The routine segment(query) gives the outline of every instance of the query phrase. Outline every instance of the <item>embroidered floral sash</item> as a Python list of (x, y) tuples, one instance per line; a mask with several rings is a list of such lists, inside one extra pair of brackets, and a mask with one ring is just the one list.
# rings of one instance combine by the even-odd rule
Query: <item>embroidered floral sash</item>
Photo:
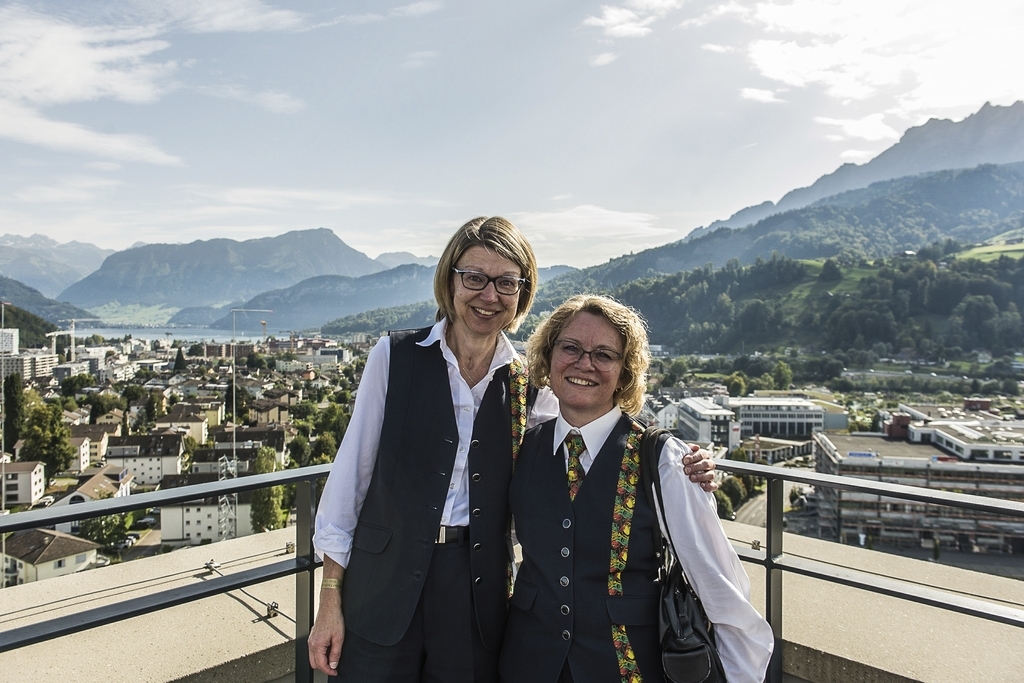
[[(621, 577), (628, 558), (628, 549), (633, 515), (636, 503), (636, 491), (639, 480), (640, 462), (639, 444), (644, 429), (634, 421), (631, 426), (622, 460), (618, 481), (613, 511), (608, 592), (610, 596), (623, 596)], [(642, 677), (639, 672), (634, 652), (630, 645), (625, 624), (611, 624), (611, 634), (616, 653), (622, 683), (642, 683)]]

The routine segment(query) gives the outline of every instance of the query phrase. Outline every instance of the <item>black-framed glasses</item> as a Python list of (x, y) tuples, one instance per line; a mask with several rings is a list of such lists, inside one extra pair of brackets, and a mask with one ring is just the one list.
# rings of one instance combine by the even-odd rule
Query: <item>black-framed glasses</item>
[(601, 371), (607, 371), (613, 369), (618, 362), (622, 360), (622, 354), (608, 348), (599, 348), (588, 351), (583, 349), (576, 341), (565, 339), (555, 341), (554, 350), (562, 362), (569, 363), (575, 363), (580, 361), (584, 355), (589, 355), (592, 366)]
[(477, 291), (484, 290), (488, 284), (493, 282), (495, 290), (498, 294), (507, 295), (513, 295), (518, 293), (522, 285), (529, 280), (525, 278), (504, 275), (495, 277), (491, 277), (481, 272), (469, 270), (463, 270), (453, 267), (452, 270), (460, 275), (463, 286), (470, 290)]

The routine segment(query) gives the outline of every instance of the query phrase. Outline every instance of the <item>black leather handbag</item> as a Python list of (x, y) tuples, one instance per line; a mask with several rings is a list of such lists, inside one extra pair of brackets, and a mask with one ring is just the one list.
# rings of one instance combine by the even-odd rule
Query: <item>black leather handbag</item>
[[(655, 548), (661, 548), (662, 563), (658, 573), (661, 586), (661, 599), (659, 625), (663, 669), (666, 679), (673, 683), (726, 683), (726, 677), (716, 645), (714, 630), (698, 597), (687, 580), (673, 549), (671, 538), (666, 539), (659, 528), (655, 528)], [(671, 435), (668, 430), (649, 426), (642, 437), (640, 452), (642, 479), (648, 502), (660, 517), (664, 508), (658, 465), (662, 448)]]

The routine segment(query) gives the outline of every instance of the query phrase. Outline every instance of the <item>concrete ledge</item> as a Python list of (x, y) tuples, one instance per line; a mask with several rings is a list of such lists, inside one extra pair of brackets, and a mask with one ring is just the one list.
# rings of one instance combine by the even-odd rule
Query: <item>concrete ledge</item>
[[(18, 683), (68, 677), (79, 683), (108, 683), (112, 681), (196, 683), (265, 683), (292, 680), (294, 669), (294, 580), (290, 576), (0, 655), (0, 683)], [(796, 575), (784, 576), (783, 668), (787, 675), (815, 683), (943, 683), (974, 679), (991, 683), (1020, 683), (1024, 678), (1024, 630)], [(293, 528), (217, 544), (183, 549), (172, 553), (0, 591), (0, 641), (4, 630), (166, 589), (207, 580), (211, 575), (202, 565), (214, 558), (225, 575), (286, 558), (285, 544), (295, 538)], [(874, 573), (1024, 606), (1024, 582), (787, 534), (783, 537), (787, 553)], [(764, 528), (725, 522), (726, 533), (736, 542), (764, 541)], [(747, 563), (754, 607), (764, 609), (764, 571)], [(264, 602), (278, 602), (280, 615), (268, 620)]]

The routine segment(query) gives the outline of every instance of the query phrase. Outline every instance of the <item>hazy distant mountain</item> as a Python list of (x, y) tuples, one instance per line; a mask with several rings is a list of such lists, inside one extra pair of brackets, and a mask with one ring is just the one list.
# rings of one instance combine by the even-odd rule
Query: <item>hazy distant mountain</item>
[(227, 239), (216, 239), (185, 244), (148, 244), (118, 252), (108, 257), (99, 270), (64, 290), (58, 297), (84, 307), (96, 307), (115, 302), (121, 304), (162, 305), (170, 307), (223, 306), (226, 302), (245, 300), (260, 292), (289, 286), (308, 278), (321, 275), (338, 275), (357, 277), (383, 270), (382, 266), (364, 254), (349, 247), (332, 230), (321, 228), (291, 232), (275, 237), (254, 239), (241, 242)]
[(854, 189), (864, 188), (875, 182), (945, 169), (968, 168), (987, 163), (1004, 164), (1024, 160), (1024, 101), (1019, 101), (1010, 106), (994, 106), (987, 103), (976, 113), (959, 122), (943, 119), (931, 119), (922, 125), (908, 129), (897, 143), (863, 165), (846, 163), (832, 173), (821, 177), (811, 186), (794, 190), (786, 194), (777, 204), (770, 201), (741, 210), (729, 218), (694, 231), (689, 235), (692, 239), (722, 227), (744, 227), (774, 214), (807, 206), (821, 199)]
[[(382, 272), (355, 278), (332, 275), (309, 278), (291, 287), (265, 292), (245, 302), (242, 307), (274, 310), (271, 314), (254, 314), (236, 313), (236, 329), (251, 329), (256, 327), (261, 319), (267, 319), (269, 330), (299, 330), (312, 327), (318, 328), (329, 320), (375, 308), (397, 306), (432, 299), (434, 269), (414, 264), (408, 264)], [(214, 328), (231, 329), (232, 320), (230, 314), (211, 324)]]
[(112, 250), (102, 249), (92, 244), (74, 241), (63, 244), (39, 234), (28, 237), (11, 234), (0, 235), (0, 274), (13, 278), (39, 290), (47, 296), (53, 297), (65, 288), (99, 268), (105, 258), (116, 252)]
[(408, 252), (387, 252), (379, 255), (375, 260), (387, 269), (389, 269), (408, 264), (415, 264), (427, 267), (434, 267), (440, 258), (434, 256), (418, 257)]
[[(4, 276), (0, 276), (0, 299), (43, 319), (51, 323), (62, 323), (73, 318), (81, 320), (94, 318), (89, 312), (69, 304), (56, 301), (46, 297), (39, 291), (21, 282)], [(5, 321), (7, 326), (16, 326), (8, 316)]]

